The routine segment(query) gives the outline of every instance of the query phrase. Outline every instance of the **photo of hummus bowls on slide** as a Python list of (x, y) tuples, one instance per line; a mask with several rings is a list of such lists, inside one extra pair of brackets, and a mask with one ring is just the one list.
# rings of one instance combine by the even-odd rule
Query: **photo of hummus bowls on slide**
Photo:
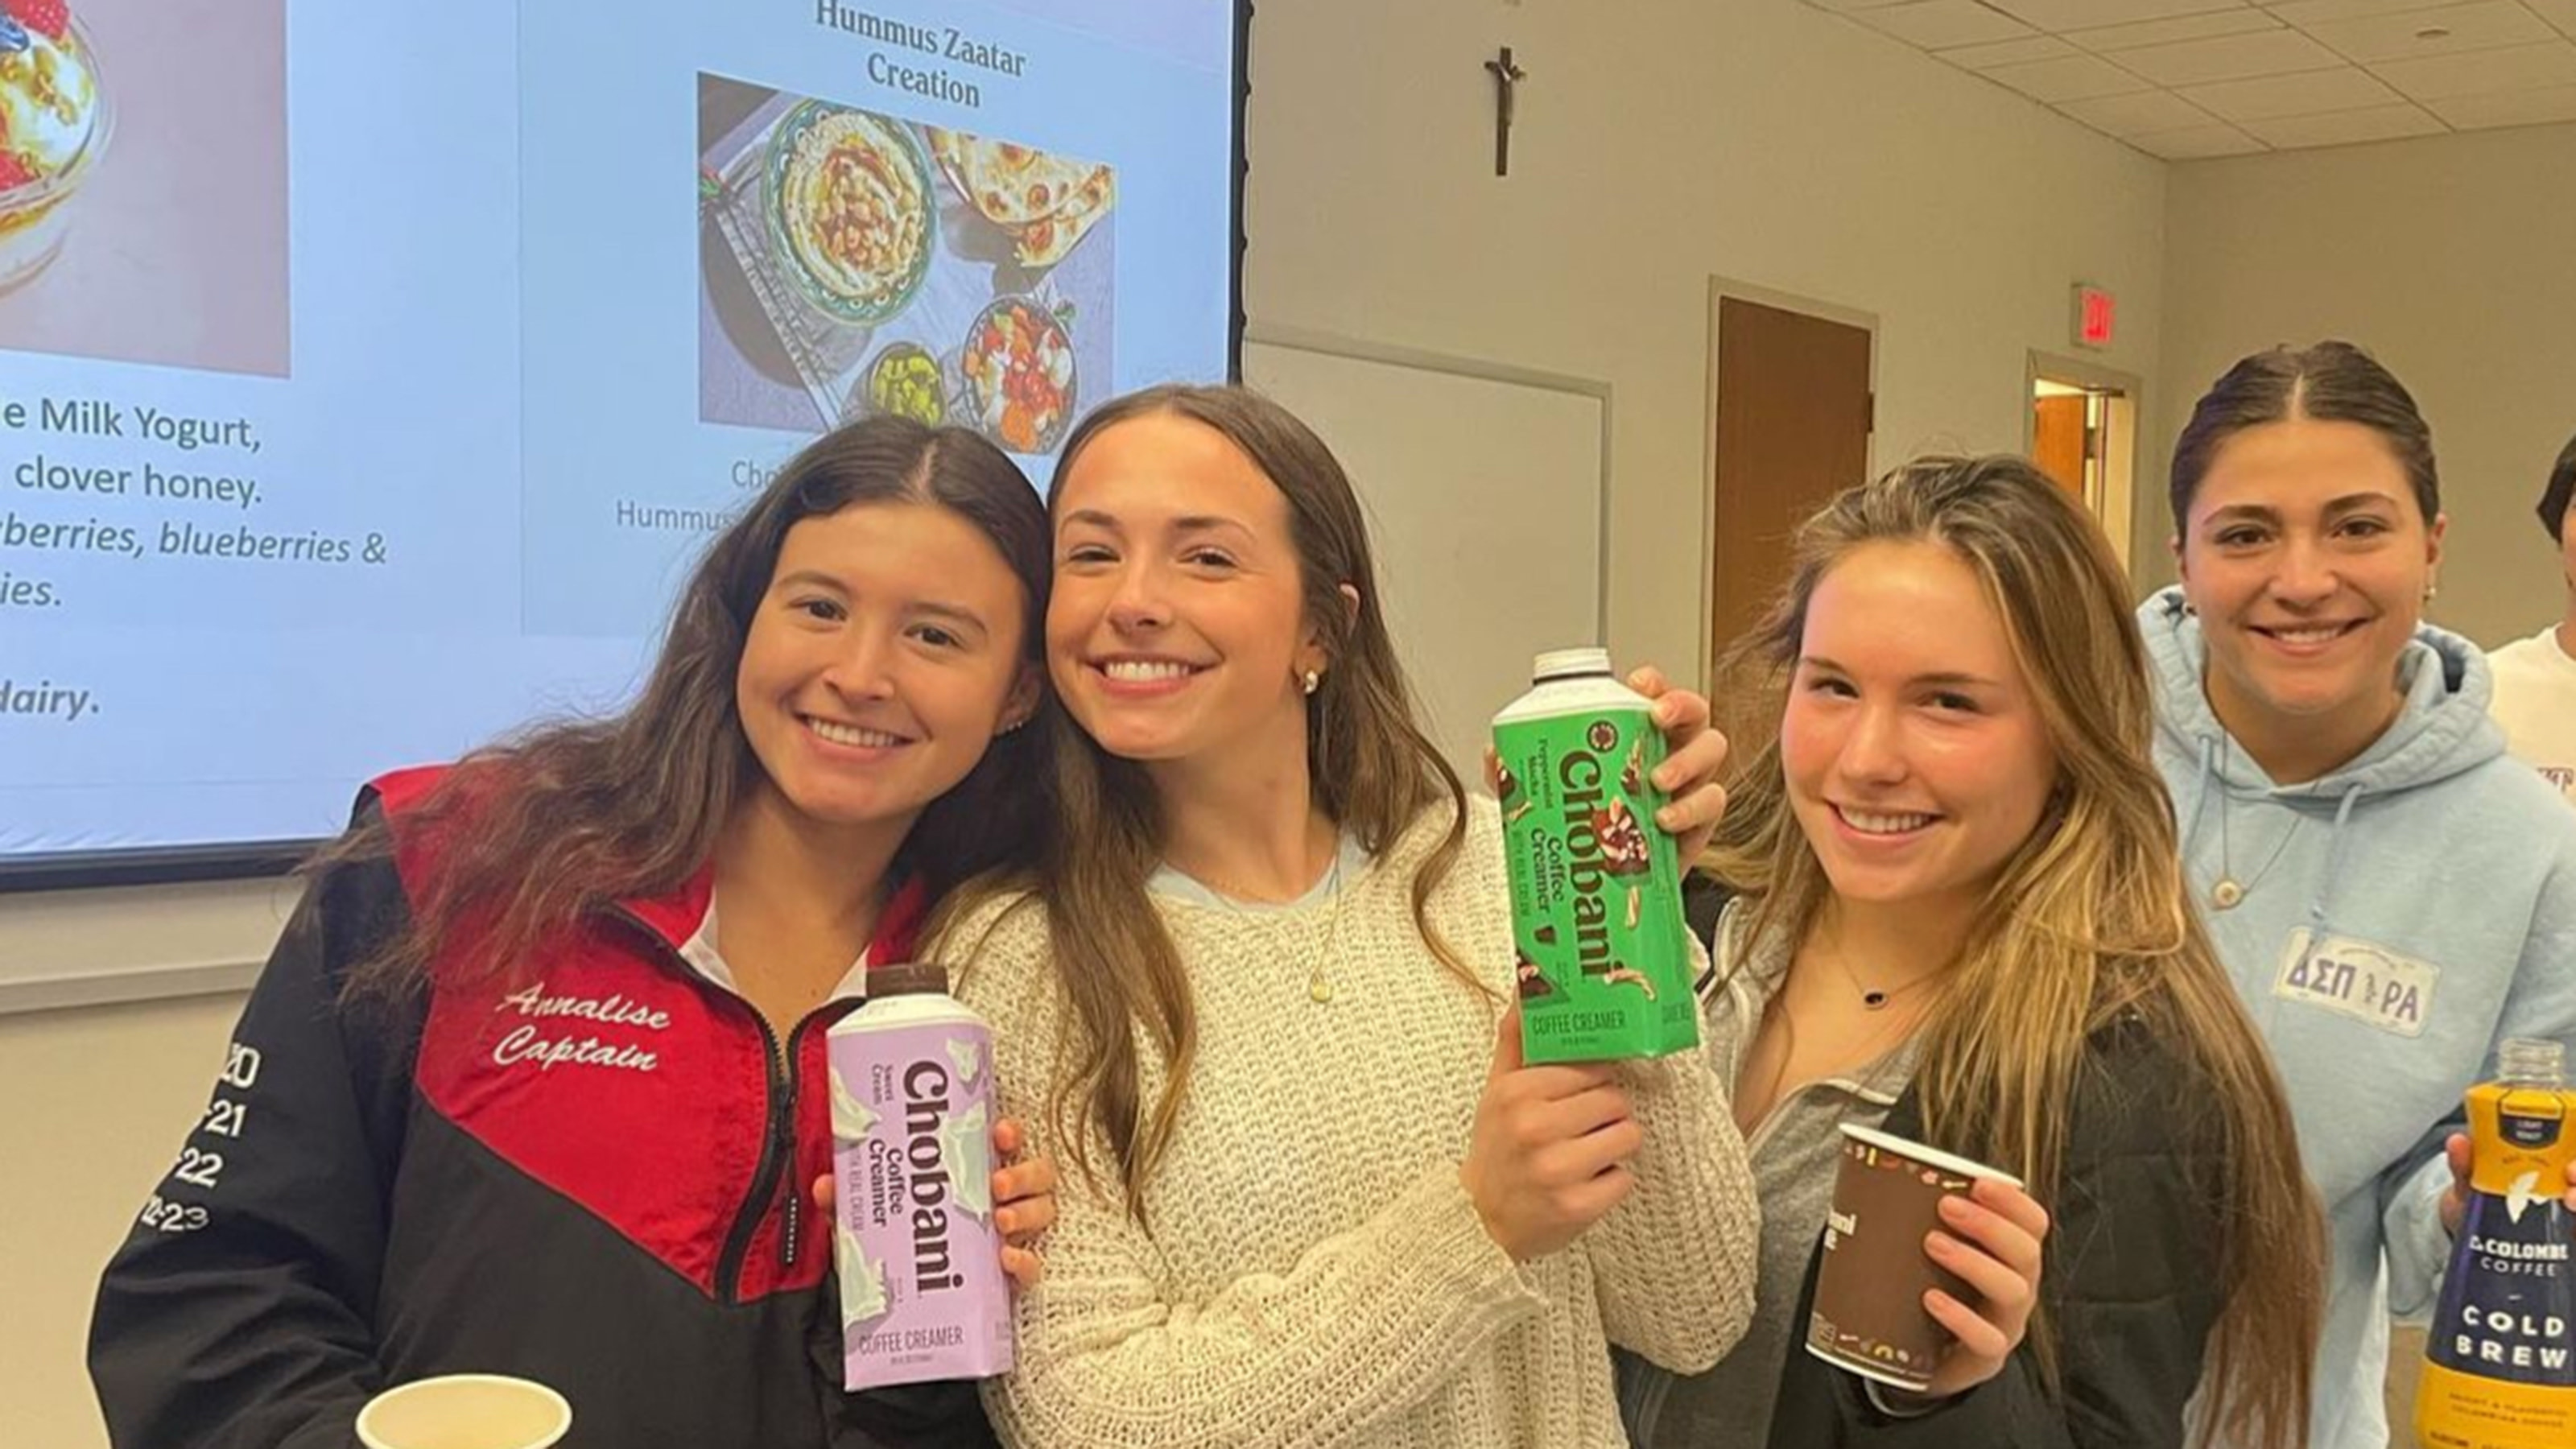
[(930, 269), (937, 217), (930, 200), (930, 181), (920, 153), (903, 127), (868, 113), (807, 101), (790, 113), (773, 134), (768, 153), (770, 216), (779, 251), (808, 298), (832, 316), (851, 322), (873, 322), (894, 314), (910, 302)]
[(1117, 174), (1110, 165), (1046, 145), (969, 133), (848, 103), (701, 73), (699, 80), (700, 419), (807, 434), (856, 417), (886, 413), (971, 427), (1022, 458), (1044, 458), (1061, 445), (1082, 395), (1114, 391)]

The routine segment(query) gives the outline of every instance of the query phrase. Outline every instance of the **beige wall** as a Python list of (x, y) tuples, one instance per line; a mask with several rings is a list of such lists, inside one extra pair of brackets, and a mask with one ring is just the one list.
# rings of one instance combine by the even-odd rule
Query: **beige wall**
[[(2239, 355), (2266, 346), (2339, 335), (2367, 346), (2405, 382), (2432, 423), (2451, 527), (2433, 619), (2492, 647), (2558, 618), (2565, 598), (2556, 558), (2531, 513), (2548, 469), (2576, 421), (2576, 165), (2576, 126), (2546, 126), (2176, 166), (2170, 185), (2160, 441), (2168, 444), (2197, 394)], [(2137, 557), (2170, 577), (2161, 447), (2138, 513)]]
[(207, 1102), (241, 999), (230, 994), (181, 1000), (0, 1017), (0, 1102), (8, 1102), (0, 1179), (0, 1281), (8, 1285), (8, 1312), (0, 1327), (0, 1433), (11, 1444), (60, 1449), (99, 1449), (106, 1441), (88, 1385), (83, 1359), (89, 1308), (101, 1269), (177, 1152), (183, 1137)]
[[(1610, 381), (1613, 391), (1609, 641), (1617, 655), (1699, 673), (1709, 280), (1713, 275), (1828, 302), (1879, 318), (1877, 461), (1887, 464), (1925, 444), (2019, 449), (2027, 350), (2067, 351), (2069, 287), (2080, 278), (2116, 288), (2124, 306), (2123, 344), (2102, 365), (2157, 376), (2165, 167), (1999, 88), (1791, 0), (1636, 0), (1609, 6), (1557, 0), (1298, 0), (1262, 6), (1255, 32), (1246, 304), (1255, 321)], [(1506, 42), (1532, 74), (1522, 88), (1511, 178), (1492, 177), (1492, 85), (1479, 64)]]

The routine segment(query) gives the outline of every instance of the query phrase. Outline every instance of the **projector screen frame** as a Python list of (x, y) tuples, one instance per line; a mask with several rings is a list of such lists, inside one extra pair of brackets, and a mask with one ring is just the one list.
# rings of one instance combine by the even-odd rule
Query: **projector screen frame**
[[(0, 894), (275, 877), (289, 872), (329, 837), (301, 839), (225, 842), (0, 856)], [(1255, 0), (1233, 0), (1233, 73), (1230, 86), (1229, 248), (1227, 281), (1225, 377), (1230, 382), (1240, 382), (1247, 317), (1243, 297), (1243, 272), (1247, 246), (1245, 194), (1249, 168), (1246, 144), (1251, 34)]]

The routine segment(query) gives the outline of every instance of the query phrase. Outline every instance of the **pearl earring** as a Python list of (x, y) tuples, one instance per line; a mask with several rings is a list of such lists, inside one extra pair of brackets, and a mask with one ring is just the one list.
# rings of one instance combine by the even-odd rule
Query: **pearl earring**
[(1314, 695), (1320, 686), (1320, 673), (1312, 668), (1303, 672), (1301, 676), (1301, 682), (1303, 693), (1309, 696)]

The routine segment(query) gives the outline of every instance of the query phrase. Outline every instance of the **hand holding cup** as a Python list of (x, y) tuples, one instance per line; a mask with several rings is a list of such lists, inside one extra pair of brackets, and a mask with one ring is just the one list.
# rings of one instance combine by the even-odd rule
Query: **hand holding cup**
[(2049, 1216), (2016, 1180), (1990, 1167), (1867, 1127), (1842, 1125), (1841, 1160), (1807, 1334), (1807, 1351), (1899, 1395), (1938, 1399), (1957, 1395), (1996, 1376), (2024, 1338), (2037, 1301)]
[(1975, 1293), (1975, 1306), (1938, 1286), (1923, 1293), (1924, 1308), (1957, 1340), (1934, 1372), (1928, 1396), (1938, 1398), (1955, 1395), (1995, 1377), (2025, 1336), (2037, 1299), (2049, 1222), (2047, 1212), (2020, 1187), (2000, 1178), (1980, 1178), (1968, 1192), (1944, 1197), (1940, 1204), (1941, 1225), (1926, 1236), (1925, 1255)]

